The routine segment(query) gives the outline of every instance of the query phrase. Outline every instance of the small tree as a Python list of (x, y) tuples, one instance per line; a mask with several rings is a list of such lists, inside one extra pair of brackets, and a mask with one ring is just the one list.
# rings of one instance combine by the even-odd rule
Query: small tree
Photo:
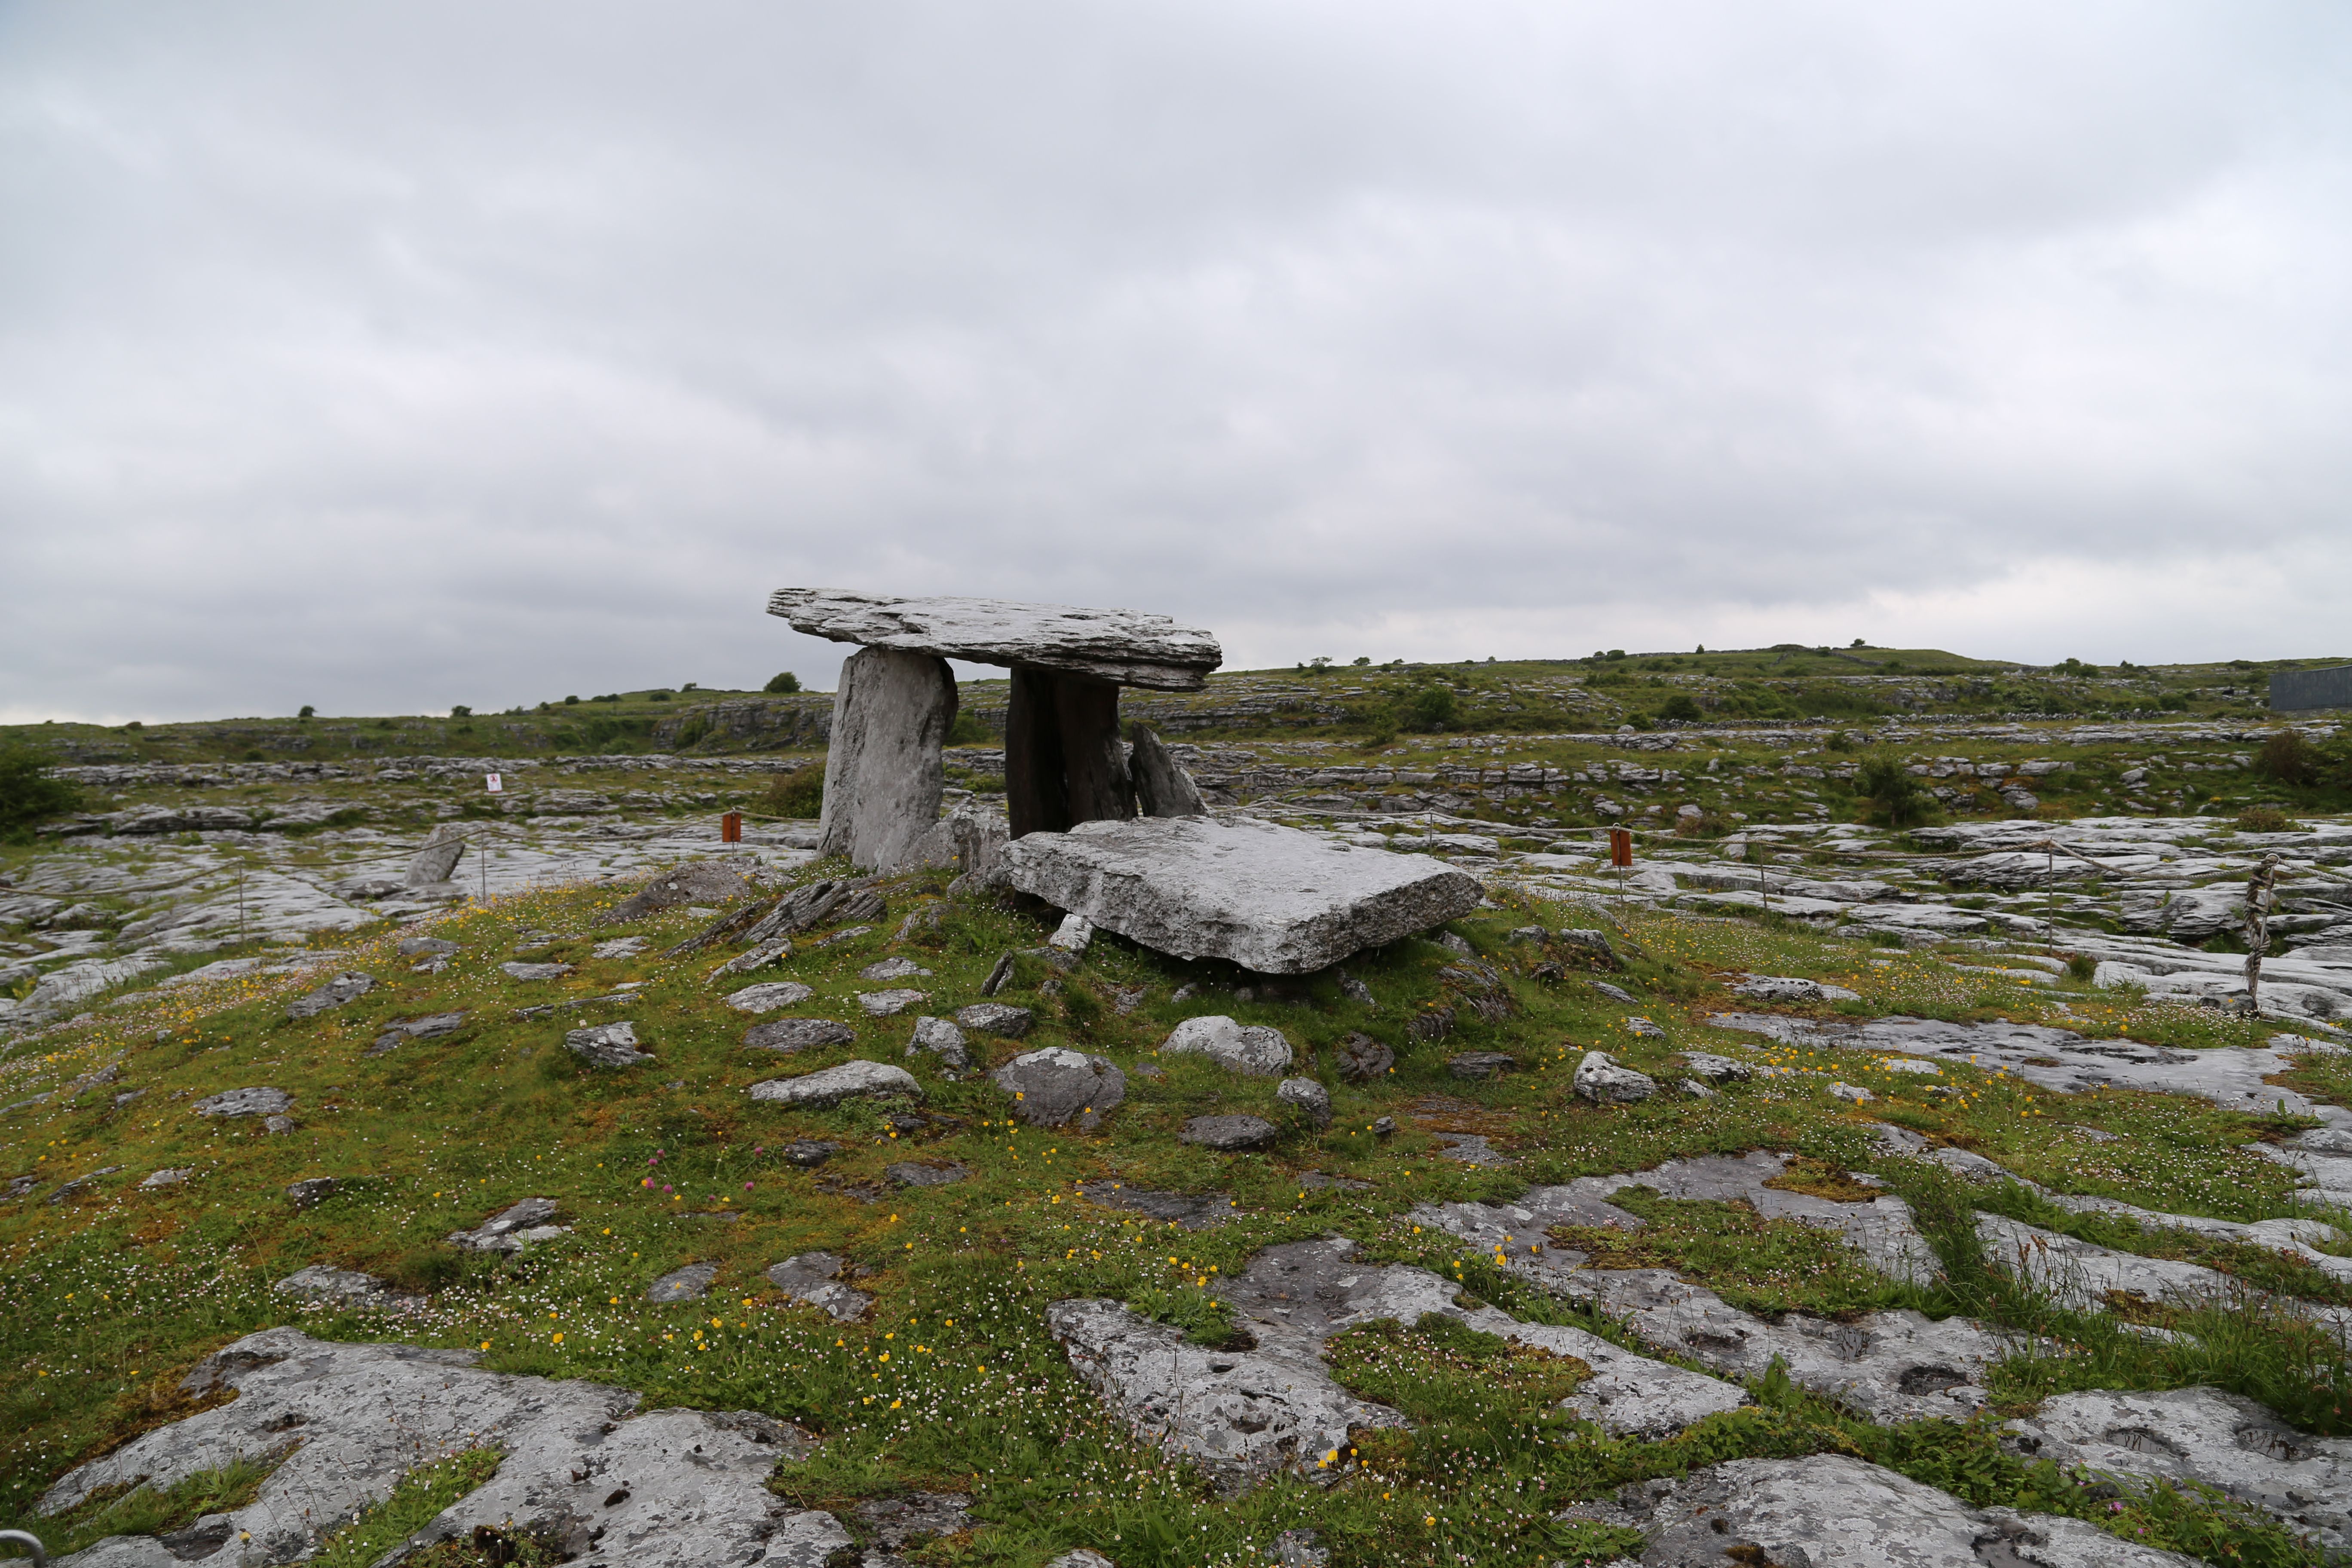
[(794, 672), (786, 671), (778, 674), (766, 682), (762, 691), (772, 694), (788, 694), (799, 692), (803, 687)]
[(36, 822), (78, 809), (81, 800), (79, 790), (70, 782), (47, 773), (50, 759), (30, 749), (13, 747), (0, 751), (0, 835), (15, 836)]
[(1927, 798), (1917, 783), (1899, 761), (1889, 755), (1868, 759), (1858, 771), (1855, 782), (1858, 792), (1871, 800), (1888, 826), (1902, 827), (1916, 825), (1926, 815)]
[(299, 710), (298, 718), (303, 720), (308, 720), (313, 718), (316, 710), (313, 705), (306, 704)]
[(471, 718), (473, 711), (469, 705), (453, 705), (450, 713), (451, 718)]
[(1412, 692), (1403, 704), (1403, 715), (1409, 728), (1422, 731), (1440, 731), (1455, 720), (1456, 700), (1452, 689), (1445, 686), (1432, 684), (1421, 687)]
[(803, 765), (793, 773), (777, 776), (762, 800), (767, 814), (778, 816), (798, 818), (815, 818), (822, 815), (824, 767), (820, 762)]
[(1661, 716), (1668, 721), (1695, 721), (1703, 717), (1701, 709), (1688, 693), (1677, 692), (1668, 698), (1660, 710)]

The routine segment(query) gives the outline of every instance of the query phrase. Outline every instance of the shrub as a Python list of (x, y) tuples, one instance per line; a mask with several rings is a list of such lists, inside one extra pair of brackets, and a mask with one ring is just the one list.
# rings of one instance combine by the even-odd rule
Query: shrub
[(577, 705), (582, 700), (576, 695), (567, 695), (562, 700), (565, 705)]
[(821, 763), (808, 763), (790, 773), (780, 775), (772, 782), (763, 800), (766, 815), (796, 818), (817, 818), (822, 813), (824, 769)]
[(305, 704), (299, 710), (298, 718), (303, 720), (308, 720), (315, 716), (314, 705)]
[(2235, 818), (2235, 826), (2244, 831), (2257, 833), (2280, 833), (2296, 831), (2299, 825), (2284, 814), (2272, 807), (2255, 806), (2242, 811)]
[(1680, 721), (1696, 721), (1703, 716), (1701, 709), (1687, 693), (1676, 692), (1666, 700), (1660, 710), (1660, 716), (1665, 720)]
[(1455, 719), (1457, 707), (1454, 694), (1449, 687), (1433, 684), (1420, 687), (1408, 697), (1404, 705), (1404, 717), (1407, 727), (1421, 731), (1441, 731)]
[(469, 705), (454, 705), (450, 710), (450, 718), (467, 718), (472, 716), (473, 711)]
[(2298, 731), (2287, 730), (2269, 737), (2255, 757), (2254, 770), (2258, 775), (2289, 785), (2309, 785), (2321, 782), (2325, 758), (2319, 748)]
[(647, 700), (654, 701), (667, 701), (671, 700), (672, 693), (667, 689), (656, 689), (647, 692)]
[(1870, 799), (1888, 826), (1902, 827), (1915, 825), (1925, 816), (1927, 797), (1914, 777), (1893, 757), (1875, 757), (1864, 763), (1855, 777), (1856, 791)]
[(971, 710), (960, 708), (946, 738), (946, 743), (952, 745), (974, 745), (984, 744), (992, 738), (988, 730)]
[(2067, 972), (2071, 977), (2078, 981), (2088, 983), (2095, 976), (2098, 961), (2091, 955), (2080, 953), (2072, 953), (2065, 960)]
[(799, 692), (803, 688), (795, 673), (784, 670), (769, 679), (762, 689), (764, 692), (773, 694), (787, 694)]
[(51, 776), (46, 772), (49, 760), (30, 749), (13, 748), (0, 752), (0, 834), (13, 834), (44, 818), (74, 811), (81, 805), (80, 792), (71, 782)]

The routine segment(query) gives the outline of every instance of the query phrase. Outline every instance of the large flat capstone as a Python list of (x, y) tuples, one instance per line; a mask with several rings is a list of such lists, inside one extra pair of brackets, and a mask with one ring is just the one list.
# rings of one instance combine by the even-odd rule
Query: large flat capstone
[(963, 597), (901, 598), (847, 590), (806, 588), (778, 590), (767, 608), (805, 634), (871, 647), (1004, 666), (1021, 666), (1087, 676), (1121, 685), (1171, 690), (1198, 690), (1222, 661), (1221, 646), (1207, 631), (1180, 626), (1169, 617), (1123, 609), (1097, 609)]
[(1032, 833), (1007, 845), (1002, 864), (1011, 885), (1157, 951), (1184, 958), (1219, 957), (1265, 973), (1301, 973), (1320, 970), (1355, 954), (1474, 911), (1482, 898), (1477, 880), (1424, 857), (1339, 847), (1306, 832), (1249, 820), (1188, 817), (1087, 821), (1063, 833)]

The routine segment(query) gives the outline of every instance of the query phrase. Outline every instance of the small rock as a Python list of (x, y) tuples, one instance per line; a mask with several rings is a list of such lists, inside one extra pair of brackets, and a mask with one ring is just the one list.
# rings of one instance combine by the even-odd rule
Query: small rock
[(380, 1304), (393, 1294), (389, 1282), (360, 1271), (341, 1269), (315, 1264), (275, 1283), (272, 1289), (277, 1292), (343, 1307), (359, 1307)]
[(1916, 1157), (1926, 1154), (1929, 1147), (1926, 1139), (1912, 1130), (1885, 1123), (1872, 1123), (1867, 1127), (1871, 1136), (1885, 1154), (1897, 1157)]
[(1682, 1052), (1678, 1057), (1694, 1074), (1711, 1082), (1749, 1081), (1753, 1071), (1748, 1064), (1717, 1055), (1696, 1052)]
[(131, 1089), (113, 1096), (110, 1103), (113, 1109), (119, 1109), (142, 1097), (146, 1091), (142, 1089)]
[(1608, 1054), (1596, 1050), (1588, 1050), (1572, 1079), (1575, 1093), (1595, 1104), (1631, 1103), (1651, 1098), (1656, 1091), (1655, 1082), (1645, 1075), (1617, 1064)]
[(573, 973), (573, 966), (568, 963), (550, 963), (507, 962), (500, 964), (501, 972), (516, 981), (539, 982), (556, 979)]
[(1873, 1092), (1862, 1088), (1840, 1082), (1833, 1082), (1829, 1088), (1829, 1092), (1834, 1097), (1857, 1104), (1871, 1102), (1877, 1098)]
[(816, 1018), (791, 1018), (756, 1025), (746, 1032), (741, 1042), (745, 1047), (788, 1054), (803, 1050), (851, 1043), (856, 1037), (854, 1029), (845, 1022)]
[(1034, 1015), (1030, 1009), (1000, 1003), (979, 1003), (960, 1009), (955, 1016), (955, 1022), (964, 1028), (1007, 1038), (1021, 1038), (1028, 1033), (1034, 1023)]
[(726, 1005), (739, 1011), (755, 1014), (772, 1011), (804, 1001), (814, 994), (810, 986), (795, 982), (778, 982), (753, 984), (731, 993), (724, 998)]
[(909, 1162), (891, 1164), (885, 1168), (884, 1175), (896, 1185), (902, 1188), (923, 1188), (950, 1184), (967, 1178), (971, 1173), (968, 1168), (958, 1163), (945, 1162), (936, 1164)]
[(1604, 958), (1613, 965), (1619, 962), (1616, 954), (1605, 933), (1597, 930), (1577, 929), (1563, 929), (1554, 933), (1554, 941), (1559, 943), (1581, 947)]
[(1274, 1562), (1281, 1568), (1323, 1568), (1330, 1561), (1330, 1552), (1318, 1545), (1318, 1534), (1311, 1529), (1298, 1528), (1284, 1531), (1276, 1538)]
[(1089, 1055), (1066, 1047), (1048, 1047), (1021, 1055), (990, 1075), (991, 1081), (1015, 1100), (1021, 1116), (1034, 1126), (1061, 1126), (1075, 1119), (1081, 1129), (1092, 1129), (1125, 1099), (1126, 1075), (1106, 1058)]
[(1750, 975), (1745, 980), (1729, 987), (1734, 994), (1764, 1000), (1808, 1002), (1859, 999), (1859, 994), (1833, 984), (1800, 977)]
[(933, 973), (903, 957), (890, 957), (868, 965), (859, 972), (861, 978), (870, 982), (880, 982), (913, 976), (929, 976)]
[(1276, 1076), (1290, 1066), (1295, 1058), (1291, 1046), (1278, 1030), (1264, 1026), (1244, 1027), (1227, 1016), (1207, 1016), (1183, 1020), (1160, 1046), (1160, 1054), (1202, 1054), (1232, 1070), (1250, 1076)]
[(683, 1267), (656, 1279), (646, 1291), (645, 1298), (647, 1301), (667, 1303), (698, 1300), (705, 1295), (717, 1274), (719, 1266), (714, 1262), (702, 1262)]
[(881, 1546), (894, 1551), (927, 1538), (954, 1534), (971, 1527), (968, 1496), (930, 1492), (918, 1492), (907, 1497), (875, 1499), (860, 1504), (856, 1511)]
[(885, 991), (858, 994), (859, 1005), (868, 1016), (880, 1017), (895, 1016), (927, 999), (927, 993), (910, 989), (890, 989)]
[(1016, 957), (1009, 952), (1001, 956), (982, 984), (981, 993), (983, 997), (992, 997), (997, 994), (1013, 977), (1016, 969)]
[(592, 956), (604, 960), (625, 959), (639, 956), (643, 952), (646, 939), (641, 935), (634, 935), (595, 944), (592, 949)]
[(1065, 916), (1054, 935), (1048, 939), (1048, 946), (1075, 954), (1083, 953), (1090, 943), (1094, 930), (1093, 924), (1081, 915), (1072, 913)]
[(621, 1068), (653, 1059), (650, 1053), (640, 1051), (632, 1022), (625, 1020), (566, 1032), (565, 1047), (592, 1065), (603, 1068)]
[(400, 956), (414, 957), (454, 954), (462, 951), (461, 944), (443, 939), (425, 937), (415, 937), (404, 940), (396, 950)]
[(1340, 993), (1349, 1000), (1370, 1008), (1378, 1008), (1374, 995), (1365, 984), (1344, 969), (1336, 971), (1336, 981)]
[(1443, 1040), (1450, 1035), (1455, 1021), (1455, 1010), (1450, 1006), (1426, 1007), (1408, 1021), (1406, 1027), (1408, 1036), (1414, 1041), (1425, 1044), (1433, 1044)]
[(808, 1140), (796, 1140), (783, 1148), (781, 1154), (788, 1163), (805, 1168), (814, 1168), (823, 1164), (835, 1153), (839, 1152), (839, 1145), (829, 1142)]
[(340, 1189), (340, 1180), (331, 1177), (319, 1177), (295, 1182), (287, 1187), (287, 1195), (298, 1210), (306, 1210), (313, 1207)]
[(1667, 1037), (1667, 1032), (1647, 1017), (1633, 1016), (1624, 1018), (1624, 1026), (1636, 1037), (1663, 1038)]
[(264, 1119), (263, 1127), (265, 1133), (272, 1135), (290, 1134), (297, 1130), (297, 1123), (289, 1115), (271, 1115)]
[(1622, 988), (1605, 982), (1588, 981), (1591, 988), (1605, 997), (1623, 1005), (1639, 1005), (1639, 999)]
[(527, 1244), (569, 1233), (568, 1228), (551, 1224), (558, 1209), (554, 1200), (544, 1197), (530, 1197), (520, 1201), (470, 1231), (454, 1232), (446, 1239), (453, 1245), (473, 1250), (515, 1253)]
[(791, 1258), (766, 1271), (770, 1282), (790, 1298), (815, 1307), (843, 1322), (856, 1322), (872, 1304), (874, 1297), (838, 1281), (845, 1265), (842, 1258), (825, 1252), (811, 1252)]
[(248, 1088), (222, 1092), (195, 1101), (190, 1109), (199, 1115), (225, 1117), (279, 1114), (290, 1110), (293, 1100), (289, 1092), (274, 1088)]
[(1465, 939), (1452, 931), (1440, 931), (1431, 939), (1435, 943), (1465, 958), (1475, 957), (1475, 951)]
[(1081, 1548), (1049, 1561), (1045, 1568), (1117, 1568), (1111, 1560), (1089, 1549)]
[(1246, 1151), (1266, 1147), (1279, 1137), (1279, 1128), (1264, 1119), (1248, 1115), (1213, 1115), (1187, 1119), (1179, 1134), (1182, 1142), (1223, 1152)]
[(285, 1016), (291, 1020), (305, 1019), (324, 1011), (347, 1005), (373, 989), (376, 983), (373, 975), (353, 972), (337, 975), (326, 984), (289, 1004)]
[(1303, 1112), (1319, 1128), (1328, 1127), (1334, 1119), (1328, 1091), (1316, 1079), (1302, 1077), (1284, 1079), (1276, 1088), (1276, 1097), (1278, 1101), (1295, 1107)]
[(1339, 1042), (1334, 1051), (1337, 1071), (1344, 1080), (1359, 1082), (1367, 1081), (1386, 1075), (1393, 1068), (1394, 1052), (1383, 1043), (1361, 1032), (1351, 1032)]
[(193, 1173), (193, 1168), (168, 1168), (153, 1172), (138, 1184), (142, 1189), (152, 1188), (184, 1184)]
[(1489, 1079), (1517, 1069), (1519, 1064), (1515, 1057), (1503, 1052), (1470, 1052), (1455, 1056), (1449, 1060), (1449, 1069), (1455, 1078), (1465, 1079)]
[(1717, 1092), (1694, 1079), (1684, 1079), (1677, 1083), (1677, 1090), (1686, 1098), (1705, 1100), (1718, 1098)]
[(1537, 945), (1540, 946), (1549, 940), (1548, 931), (1542, 926), (1538, 925), (1513, 929), (1506, 934), (1506, 941), (1510, 942)]
[(793, 1106), (828, 1107), (850, 1099), (905, 1096), (919, 1100), (924, 1096), (920, 1084), (901, 1068), (864, 1059), (856, 1059), (793, 1079), (766, 1080), (751, 1086), (746, 1091), (754, 1100)]
[(969, 1068), (971, 1060), (964, 1036), (955, 1024), (937, 1017), (924, 1016), (917, 1019), (907, 1054), (911, 1057), (925, 1051), (932, 1052), (951, 1068)]
[(1385, 1138), (1393, 1134), (1398, 1127), (1392, 1116), (1381, 1116), (1372, 1124), (1371, 1130), (1376, 1137)]
[(709, 979), (713, 981), (729, 976), (751, 973), (792, 955), (794, 948), (789, 940), (780, 938), (762, 942), (722, 964), (711, 973)]

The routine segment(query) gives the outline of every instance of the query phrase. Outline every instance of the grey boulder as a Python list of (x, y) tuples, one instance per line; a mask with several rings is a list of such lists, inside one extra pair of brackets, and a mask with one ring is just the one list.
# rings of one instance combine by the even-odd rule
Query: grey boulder
[(1475, 910), (1484, 894), (1475, 879), (1426, 858), (1339, 847), (1316, 835), (1248, 818), (1182, 817), (1085, 821), (1067, 832), (1031, 832), (1005, 847), (1002, 876), (1010, 885), (1156, 951), (1188, 959), (1219, 957), (1262, 973), (1305, 973), (1327, 968), (1368, 947), (1383, 944)]
[(1753, 1069), (1746, 1063), (1715, 1054), (1697, 1052), (1683, 1052), (1679, 1058), (1695, 1075), (1712, 1083), (1750, 1080)]
[(1393, 1049), (1374, 1037), (1360, 1032), (1351, 1032), (1341, 1040), (1335, 1050), (1338, 1072), (1342, 1079), (1357, 1082), (1367, 1081), (1385, 1075), (1392, 1069), (1395, 1058)]
[(316, 1264), (276, 1282), (273, 1291), (326, 1305), (348, 1308), (365, 1308), (389, 1304), (394, 1298), (389, 1282), (360, 1271), (341, 1269)]
[(1334, 1118), (1329, 1094), (1321, 1083), (1310, 1078), (1288, 1078), (1278, 1084), (1276, 1092), (1276, 1100), (1297, 1109), (1306, 1115), (1318, 1127), (1328, 1127)]
[(1205, 1016), (1187, 1019), (1178, 1025), (1160, 1047), (1161, 1055), (1200, 1054), (1239, 1074), (1264, 1077), (1277, 1075), (1293, 1064), (1294, 1051), (1279, 1030), (1265, 1026), (1244, 1026), (1227, 1016)]
[(929, 1051), (950, 1068), (961, 1068), (968, 1067), (971, 1060), (964, 1035), (955, 1024), (940, 1018), (923, 1016), (917, 1019), (907, 1053), (910, 1057)]
[(1859, 999), (1859, 993), (1832, 984), (1801, 977), (1750, 975), (1728, 988), (1736, 994), (1757, 999), (1792, 1002), (1811, 1002)]
[(755, 1100), (789, 1106), (825, 1107), (856, 1098), (902, 1096), (920, 1100), (924, 1093), (919, 1082), (901, 1068), (861, 1058), (796, 1078), (767, 1080), (750, 1086), (746, 1092)]
[(789, 1258), (767, 1270), (768, 1280), (791, 1299), (814, 1306), (843, 1322), (857, 1321), (873, 1303), (873, 1296), (840, 1281), (846, 1266), (842, 1258), (825, 1252), (810, 1252)]
[(1107, 1058), (1057, 1047), (1024, 1053), (991, 1074), (991, 1081), (1014, 1100), (1020, 1115), (1034, 1126), (1061, 1126), (1076, 1119), (1079, 1128), (1091, 1130), (1125, 1099), (1126, 1075)]
[(288, 1092), (275, 1088), (257, 1087), (226, 1091), (196, 1100), (190, 1109), (197, 1114), (211, 1117), (226, 1117), (282, 1114), (291, 1109), (293, 1099)]
[(1020, 1039), (1028, 1033), (1034, 1023), (1034, 1014), (1030, 1009), (1001, 1003), (984, 1002), (962, 1007), (954, 1015), (955, 1022), (963, 1028), (1007, 1038)]
[(648, 1301), (665, 1303), (698, 1300), (707, 1293), (717, 1274), (719, 1266), (714, 1262), (703, 1262), (686, 1266), (663, 1276), (647, 1288), (644, 1297)]
[(1449, 1070), (1454, 1078), (1469, 1080), (1482, 1080), (1496, 1078), (1517, 1069), (1520, 1064), (1516, 1057), (1501, 1052), (1469, 1052), (1458, 1055), (1449, 1059)]
[(739, 1011), (755, 1014), (772, 1011), (806, 1000), (814, 994), (812, 988), (805, 984), (794, 982), (775, 982), (752, 984), (731, 993), (724, 998), (726, 1005)]
[[(426, 887), (448, 881), (466, 848), (464, 837), (454, 826), (444, 824), (435, 828), (411, 859), (404, 879), (404, 885), (408, 888)], [(436, 952), (441, 949), (423, 950)]]
[(527, 982), (538, 982), (556, 979), (573, 973), (573, 965), (562, 963), (507, 962), (500, 964), (500, 970), (511, 979)]
[(297, 999), (287, 1006), (286, 1015), (289, 1019), (300, 1021), (321, 1012), (344, 1005), (371, 991), (376, 984), (373, 976), (363, 973), (352, 972), (336, 975), (324, 985)]
[(650, 1053), (640, 1050), (632, 1022), (626, 1020), (568, 1031), (565, 1037), (565, 1047), (590, 1065), (601, 1068), (624, 1068), (654, 1059)]
[(398, 946), (397, 951), (402, 957), (447, 956), (463, 951), (461, 944), (443, 939), (425, 937), (404, 939)]
[(814, 1018), (790, 1018), (757, 1025), (747, 1031), (741, 1041), (745, 1047), (788, 1054), (803, 1050), (851, 1043), (856, 1038), (854, 1029), (845, 1023), (835, 1020)]
[(1262, 1118), (1243, 1114), (1194, 1117), (1184, 1121), (1180, 1132), (1180, 1141), (1221, 1152), (1234, 1152), (1259, 1149), (1273, 1143), (1279, 1136), (1279, 1128)]
[(1637, 1071), (1619, 1065), (1607, 1054), (1594, 1049), (1586, 1053), (1573, 1076), (1572, 1086), (1578, 1096), (1597, 1104), (1631, 1103), (1651, 1098), (1657, 1092), (1656, 1081)]
[(751, 889), (745, 879), (725, 865), (706, 860), (682, 865), (652, 879), (630, 897), (601, 915), (593, 923), (600, 925), (619, 924), (678, 906), (724, 903), (742, 897)]
[(885, 1168), (884, 1175), (895, 1185), (901, 1188), (925, 1188), (950, 1184), (967, 1178), (971, 1173), (970, 1169), (956, 1162), (944, 1162), (935, 1164), (907, 1162), (890, 1164)]
[(876, 992), (858, 994), (857, 999), (862, 1009), (870, 1017), (893, 1016), (927, 999), (927, 993), (903, 987)]
[(557, 1203), (546, 1197), (530, 1197), (520, 1201), (471, 1230), (454, 1233), (446, 1238), (449, 1243), (469, 1250), (515, 1253), (526, 1245), (568, 1233), (568, 1228), (550, 1224), (557, 1212)]

